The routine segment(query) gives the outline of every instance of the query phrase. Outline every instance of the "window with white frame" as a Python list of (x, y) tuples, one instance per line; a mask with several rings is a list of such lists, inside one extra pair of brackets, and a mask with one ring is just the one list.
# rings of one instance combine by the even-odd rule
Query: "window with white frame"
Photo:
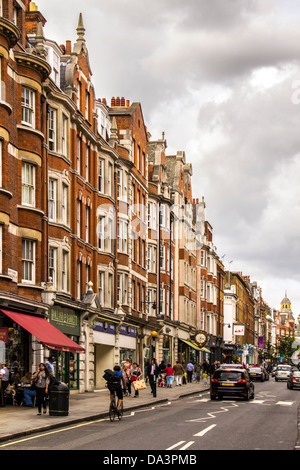
[(29, 88), (22, 86), (21, 93), (21, 116), (22, 124), (32, 127), (34, 127), (35, 121), (34, 123), (35, 114), (34, 109), (35, 111), (35, 95), (34, 91)]
[(114, 293), (113, 284), (113, 275), (112, 273), (108, 273), (108, 284), (107, 301), (107, 307), (113, 307), (114, 305), (113, 297)]
[(32, 164), (23, 161), (22, 166), (22, 204), (30, 206), (35, 207), (35, 166)]
[(68, 225), (68, 218), (69, 220), (68, 213), (68, 203), (69, 195), (68, 197), (69, 191), (69, 187), (65, 184), (63, 184), (62, 189), (62, 222), (64, 225)]
[(99, 301), (101, 306), (104, 306), (104, 287), (105, 273), (102, 271), (98, 271), (98, 295)]
[(118, 222), (118, 243), (117, 248), (118, 246), (118, 251), (124, 253), (128, 253), (128, 221), (126, 220), (119, 219)]
[(98, 191), (104, 193), (104, 161), (102, 158), (98, 158)]
[(0, 224), (0, 273), (4, 272), (3, 271), (3, 225)]
[(85, 178), (88, 183), (89, 180), (89, 167), (90, 151), (90, 147), (86, 145), (85, 160)]
[(85, 241), (88, 242), (89, 242), (89, 235), (90, 217), (90, 207), (88, 206), (86, 206), (85, 230)]
[(48, 212), (49, 220), (52, 221), (56, 221), (57, 215), (56, 211), (57, 203), (57, 181), (54, 179), (50, 178), (49, 181), (49, 186), (48, 193), (49, 193), (48, 200)]
[(156, 230), (157, 228), (157, 206), (155, 203), (151, 202), (149, 202), (148, 205), (148, 228)]
[(119, 305), (127, 305), (128, 303), (128, 274), (126, 273), (118, 273), (117, 278), (117, 301)]
[(80, 173), (81, 161), (81, 141), (80, 137), (77, 137), (77, 145), (76, 162), (76, 168), (78, 172), (79, 173)]
[(68, 118), (64, 115), (62, 115), (62, 154), (65, 156), (67, 156), (68, 135)]
[(58, 150), (57, 149), (57, 141), (56, 143), (57, 135), (57, 110), (52, 108), (50, 108), (49, 116), (48, 129), (48, 140), (49, 150), (54, 151)]
[(165, 313), (165, 290), (164, 288), (160, 288), (160, 309), (159, 313), (164, 315)]
[(62, 291), (64, 292), (68, 292), (69, 290), (69, 252), (65, 250), (63, 250), (62, 257)]
[(112, 163), (109, 162), (108, 165), (107, 189), (107, 193), (109, 196), (113, 196), (113, 167)]
[(104, 225), (105, 227), (105, 216), (101, 215), (98, 219), (98, 231), (97, 229), (98, 235), (98, 247), (100, 250), (104, 250), (105, 238)]
[(82, 268), (82, 264), (80, 260), (78, 260), (77, 263), (77, 274), (76, 285), (77, 295), (77, 299), (80, 299), (81, 295), (81, 282)]
[(22, 242), (22, 281), (27, 282), (34, 283), (35, 281), (35, 242), (32, 240), (27, 239), (23, 239)]
[(49, 247), (49, 277), (53, 278), (52, 279), (53, 287), (56, 288), (57, 288), (57, 284), (58, 266), (58, 249), (54, 247)]

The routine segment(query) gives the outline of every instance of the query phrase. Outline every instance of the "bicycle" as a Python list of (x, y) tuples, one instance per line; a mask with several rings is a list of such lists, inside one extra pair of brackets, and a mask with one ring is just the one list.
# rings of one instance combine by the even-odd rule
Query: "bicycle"
[(118, 411), (117, 404), (118, 401), (115, 390), (110, 390), (110, 393), (113, 394), (113, 398), (110, 400), (109, 413), (108, 411), (109, 417), (111, 422), (115, 420), (116, 416), (118, 419), (119, 420), (121, 420), (123, 416), (123, 401), (120, 408)]

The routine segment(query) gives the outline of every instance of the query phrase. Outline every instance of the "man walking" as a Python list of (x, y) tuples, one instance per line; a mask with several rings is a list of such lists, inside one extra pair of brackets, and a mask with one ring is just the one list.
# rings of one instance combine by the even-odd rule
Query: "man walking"
[(153, 397), (156, 397), (156, 383), (159, 371), (159, 367), (155, 359), (152, 359), (147, 369), (147, 377), (149, 380), (150, 385), (152, 394), (153, 394)]
[(182, 364), (178, 361), (176, 361), (176, 363), (173, 367), (174, 377), (176, 382), (176, 386), (181, 386), (182, 384), (182, 379), (184, 372), (184, 370)]
[(190, 383), (192, 382), (192, 377), (194, 369), (194, 367), (192, 363), (190, 361), (187, 365), (186, 369), (187, 371), (187, 382)]

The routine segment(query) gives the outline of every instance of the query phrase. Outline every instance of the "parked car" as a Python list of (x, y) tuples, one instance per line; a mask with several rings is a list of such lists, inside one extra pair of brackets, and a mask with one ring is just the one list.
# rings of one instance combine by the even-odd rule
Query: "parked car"
[(287, 380), (292, 370), (290, 365), (280, 364), (277, 367), (275, 374), (275, 380), (276, 382), (280, 380)]
[(211, 379), (210, 398), (214, 401), (217, 397), (221, 399), (225, 396), (234, 396), (241, 397), (245, 400), (249, 400), (250, 398), (254, 398), (254, 385), (250, 378), (248, 372), (244, 367), (243, 369), (235, 367), (229, 367), (227, 368), (218, 368), (214, 373)]
[(287, 388), (290, 389), (299, 388), (300, 390), (300, 371), (298, 370), (293, 370), (289, 376), (287, 382)]
[(265, 375), (261, 367), (249, 367), (248, 370), (249, 375), (252, 381), (253, 380), (258, 380), (262, 382), (265, 380)]

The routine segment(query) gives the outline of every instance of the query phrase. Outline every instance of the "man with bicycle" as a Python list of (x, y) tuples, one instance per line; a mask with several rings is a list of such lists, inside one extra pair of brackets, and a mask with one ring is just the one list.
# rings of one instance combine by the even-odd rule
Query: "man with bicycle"
[(116, 365), (113, 370), (118, 376), (119, 374), (119, 379), (116, 381), (112, 382), (108, 382), (107, 386), (110, 392), (110, 400), (112, 401), (114, 398), (114, 393), (116, 393), (118, 399), (117, 408), (117, 413), (120, 414), (120, 410), (122, 406), (123, 400), (123, 389), (126, 389), (126, 383), (124, 375), (121, 370), (120, 366)]

